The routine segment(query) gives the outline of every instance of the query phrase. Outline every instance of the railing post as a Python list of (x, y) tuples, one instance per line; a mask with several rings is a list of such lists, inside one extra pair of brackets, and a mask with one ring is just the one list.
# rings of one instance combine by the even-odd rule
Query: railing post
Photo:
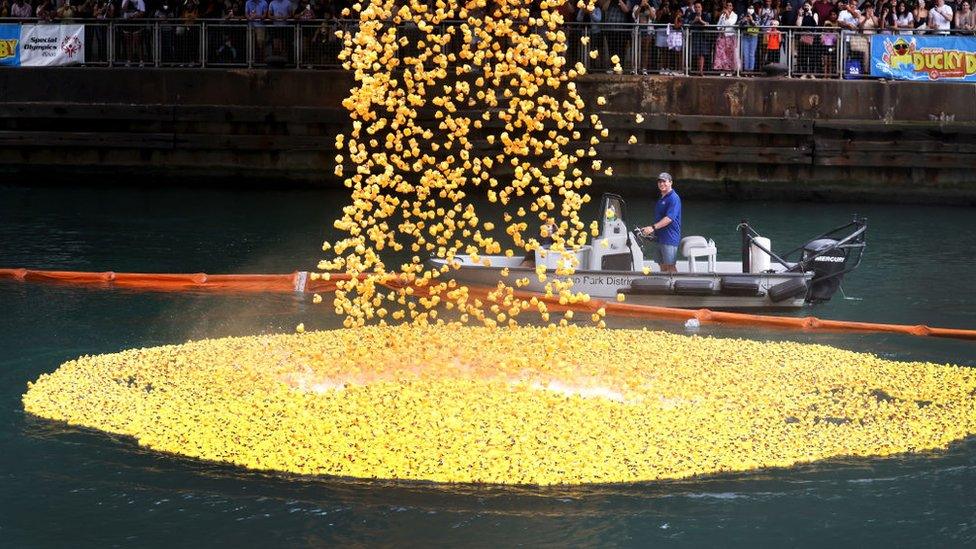
[(248, 68), (253, 68), (254, 62), (254, 30), (249, 21), (246, 27), (245, 56), (246, 63)]
[(208, 40), (207, 23), (203, 20), (200, 27), (200, 45), (199, 49), (200, 57), (200, 63), (202, 68), (206, 68), (207, 64)]
[(846, 63), (849, 56), (848, 52), (850, 35), (848, 34), (846, 30), (841, 30), (840, 35), (838, 51), (839, 59), (837, 63), (838, 75), (839, 79), (843, 79), (846, 71)]
[(682, 57), (684, 58), (684, 72), (685, 76), (689, 76), (691, 73), (690, 63), (691, 55), (691, 33), (688, 27), (682, 27), (683, 39)]
[(153, 41), (152, 39), (153, 51), (153, 66), (158, 69), (161, 65), (161, 31), (159, 21), (154, 21), (152, 29)]
[(577, 44), (580, 54), (580, 59), (587, 73), (590, 73), (590, 59), (589, 52), (592, 45), (593, 39), (590, 33), (590, 26), (586, 24), (583, 29), (582, 36), (588, 37), (587, 44), (584, 46), (581, 41)]
[(301, 23), (296, 23), (296, 68), (301, 68), (304, 55), (304, 49), (303, 36), (302, 31), (303, 31)]
[(786, 56), (787, 60), (787, 77), (792, 79), (793, 73), (793, 30), (788, 28), (786, 32), (787, 40)]
[(741, 40), (742, 36), (741, 31), (741, 27), (735, 27), (735, 32), (736, 42), (734, 64), (735, 62), (735, 69), (734, 73), (736, 77), (741, 77), (742, 59), (742, 47)]
[(114, 30), (115, 24), (112, 20), (108, 21), (106, 34), (107, 48), (106, 52), (108, 60), (108, 66), (112, 68), (115, 64), (115, 54), (114, 50), (115, 38), (115, 32)]
[(633, 74), (638, 74), (639, 69), (643, 69), (641, 56), (642, 52), (642, 44), (640, 44), (640, 25), (635, 24), (632, 33), (632, 46), (631, 50), (632, 60), (632, 70)]
[(293, 31), (293, 55), (295, 62), (295, 67), (298, 68), (300, 67), (300, 53), (299, 26), (300, 24), (296, 22)]

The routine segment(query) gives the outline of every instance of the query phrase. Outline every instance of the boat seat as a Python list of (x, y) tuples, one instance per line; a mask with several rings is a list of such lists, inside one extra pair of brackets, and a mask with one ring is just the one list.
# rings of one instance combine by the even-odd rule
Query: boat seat
[(715, 272), (717, 251), (714, 241), (701, 236), (689, 236), (681, 239), (679, 246), (679, 250), (682, 256), (688, 259), (688, 268), (689, 272), (697, 272), (696, 259), (700, 257), (706, 257), (708, 264), (708, 272)]
[(634, 269), (634, 255), (630, 246), (630, 235), (623, 221), (617, 219), (605, 220), (602, 233), (593, 240), (589, 253), (589, 269), (596, 270), (609, 270), (630, 271)]

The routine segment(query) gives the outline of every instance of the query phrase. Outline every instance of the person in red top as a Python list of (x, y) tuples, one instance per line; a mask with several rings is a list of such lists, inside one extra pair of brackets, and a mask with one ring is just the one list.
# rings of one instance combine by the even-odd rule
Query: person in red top
[(831, 11), (835, 10), (835, 7), (833, 3), (827, 0), (816, 0), (812, 5), (812, 9), (817, 15), (818, 21), (822, 24), (828, 20)]

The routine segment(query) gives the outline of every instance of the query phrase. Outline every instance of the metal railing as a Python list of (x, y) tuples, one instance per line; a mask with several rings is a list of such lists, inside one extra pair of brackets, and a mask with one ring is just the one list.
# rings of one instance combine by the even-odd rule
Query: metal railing
[[(589, 72), (613, 72), (617, 65), (610, 60), (616, 55), (621, 72), (636, 74), (659, 74), (748, 76), (761, 74), (770, 63), (780, 73), (793, 77), (839, 78), (851, 71), (866, 75), (870, 59), (871, 35), (824, 27), (680, 27), (669, 25), (568, 23), (564, 28), (569, 45), (566, 54), (569, 67), (581, 62)], [(355, 20), (311, 20), (257, 23), (238, 20), (93, 20), (70, 21), (85, 26), (85, 66), (174, 67), (255, 67), (338, 68), (342, 44), (336, 31), (355, 31), (358, 24)], [(424, 35), (413, 25), (400, 25), (397, 33), (410, 41), (398, 54), (401, 58), (417, 53), (409, 48)], [(460, 49), (459, 37), (445, 46), (445, 54)], [(35, 21), (0, 19), (0, 23), (60, 24)], [(447, 27), (461, 22), (445, 22), (431, 32), (445, 34)]]

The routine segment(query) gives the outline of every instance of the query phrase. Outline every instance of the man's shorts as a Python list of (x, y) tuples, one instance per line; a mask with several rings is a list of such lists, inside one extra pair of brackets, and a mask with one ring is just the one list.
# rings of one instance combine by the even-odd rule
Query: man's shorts
[(675, 245), (671, 245), (663, 244), (659, 242), (656, 249), (655, 258), (659, 265), (672, 265), (676, 264), (677, 252), (678, 247)]

